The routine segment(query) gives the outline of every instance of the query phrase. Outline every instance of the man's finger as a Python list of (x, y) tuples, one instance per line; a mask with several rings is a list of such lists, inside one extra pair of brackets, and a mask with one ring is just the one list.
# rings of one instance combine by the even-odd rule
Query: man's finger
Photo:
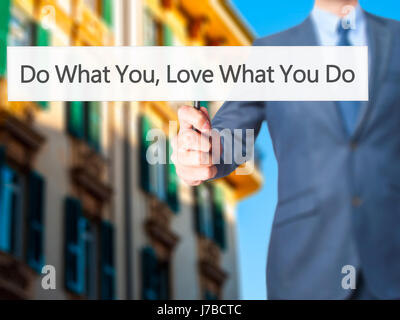
[(184, 180), (189, 182), (192, 181), (201, 181), (201, 182), (209, 179), (214, 178), (217, 173), (217, 170), (215, 166), (203, 167), (196, 167), (182, 166), (183, 165), (176, 167), (177, 172), (178, 176)]
[(197, 186), (201, 184), (203, 182), (199, 180), (194, 180), (196, 181), (182, 179), (187, 185), (192, 186)]
[(181, 130), (178, 136), (177, 143), (176, 147), (179, 149), (188, 150), (192, 150), (205, 152), (209, 152), (211, 149), (211, 144), (210, 140), (208, 136), (205, 136), (191, 129), (185, 129)]
[(190, 106), (183, 106), (178, 109), (178, 116), (181, 128), (186, 129), (194, 128), (202, 132), (211, 130), (211, 126), (209, 118), (203, 111), (196, 109)]
[(177, 153), (175, 154), (173, 158), (177, 163), (178, 165), (182, 165), (192, 167), (205, 167), (213, 165), (212, 160), (212, 155), (210, 152), (206, 152), (191, 150), (178, 149)]

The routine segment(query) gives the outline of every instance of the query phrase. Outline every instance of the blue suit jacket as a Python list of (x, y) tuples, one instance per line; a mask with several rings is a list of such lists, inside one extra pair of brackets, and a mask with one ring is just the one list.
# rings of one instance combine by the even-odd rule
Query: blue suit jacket
[[(349, 264), (361, 270), (368, 290), (376, 298), (400, 298), (400, 23), (365, 13), (369, 40), (370, 62), (370, 75), (369, 102), (363, 104), (357, 128), (351, 137), (347, 136), (336, 102), (226, 102), (217, 113), (212, 122), (214, 127), (219, 129), (252, 128), (258, 132), (263, 121), (267, 120), (279, 168), (278, 189), (278, 201), (270, 241), (267, 270), (268, 296), (274, 299), (328, 299), (345, 298), (351, 294), (350, 290), (342, 290), (342, 267)], [(256, 40), (254, 45), (273, 46), (297, 46), (318, 45), (312, 21), (309, 17), (302, 24), (283, 32)], [(222, 177), (235, 169), (235, 165), (219, 164), (217, 177)]]

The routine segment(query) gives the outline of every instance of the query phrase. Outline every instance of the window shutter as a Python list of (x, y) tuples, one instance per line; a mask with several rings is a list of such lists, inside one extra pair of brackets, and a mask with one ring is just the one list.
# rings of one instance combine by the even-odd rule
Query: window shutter
[(0, 32), (0, 77), (2, 77), (6, 75), (7, 65), (7, 34), (1, 34)]
[(0, 145), (0, 169), (2, 168), (5, 162), (6, 150), (4, 146), (2, 145)]
[(8, 32), (8, 28), (10, 17), (10, 12), (11, 0), (4, 0), (0, 1), (0, 33), (4, 33), (7, 34)]
[(0, 1), (0, 76), (4, 76), (6, 74), (7, 62), (6, 64), (7, 45), (8, 29), (10, 18), (10, 8), (11, 0), (4, 0)]
[(205, 300), (218, 300), (218, 297), (213, 293), (208, 290), (206, 290), (205, 293)]
[(168, 203), (172, 211), (176, 213), (179, 211), (179, 199), (178, 194), (179, 180), (177, 175), (175, 166), (170, 159), (172, 152), (172, 148), (169, 142), (168, 142), (167, 146), (168, 150), (167, 155), (168, 155), (167, 172), (168, 181), (167, 188), (167, 197)]
[(112, 224), (108, 222), (104, 221), (101, 225), (101, 246), (102, 250), (101, 259), (101, 298), (105, 300), (110, 300), (115, 298), (115, 278), (114, 255), (114, 229)]
[(158, 289), (159, 295), (159, 299), (162, 300), (169, 300), (170, 298), (170, 265), (168, 261), (163, 261), (165, 262), (158, 262), (157, 267), (157, 273), (159, 280), (159, 291)]
[(223, 190), (218, 187), (214, 187), (213, 202), (213, 208), (214, 230), (214, 241), (219, 245), (221, 249), (226, 249), (225, 223), (224, 214), (224, 199)]
[(143, 35), (144, 45), (146, 46), (150, 46), (157, 45), (157, 27), (152, 14), (147, 7), (144, 12), (143, 21)]
[(3, 163), (0, 173), (1, 174), (0, 181), (1, 179), (0, 185), (1, 184), (0, 188), (1, 192), (0, 197), (0, 225), (2, 234), (0, 234), (0, 250), (8, 252), (12, 251), (11, 235), (13, 226), (12, 220), (13, 216), (13, 206), (12, 199), (13, 195), (11, 190), (5, 186), (11, 185), (15, 176), (14, 170), (12, 170)]
[(164, 24), (163, 27), (163, 45), (166, 46), (173, 46), (174, 44), (174, 36), (172, 30), (168, 25)]
[(83, 139), (84, 137), (84, 107), (82, 102), (78, 101), (67, 102), (67, 130), (69, 134), (79, 139)]
[(209, 105), (209, 101), (201, 101), (200, 104), (203, 108), (204, 106), (210, 113)]
[(151, 128), (151, 124), (148, 118), (143, 115), (140, 119), (140, 135), (141, 139), (140, 148), (140, 180), (141, 186), (146, 192), (150, 192), (150, 166), (146, 158), (146, 153), (149, 146), (150, 142), (146, 140), (147, 133)]
[(195, 216), (195, 228), (197, 233), (201, 235), (206, 235), (206, 229), (205, 220), (206, 222), (205, 211), (203, 210), (204, 206), (204, 202), (206, 201), (203, 196), (206, 186), (202, 185), (198, 185), (200, 186), (195, 187), (195, 206), (194, 210)]
[(112, 0), (102, 0), (102, 15), (105, 22), (110, 26), (112, 26), (113, 22), (113, 17), (112, 4)]
[(68, 196), (65, 201), (66, 228), (65, 269), (65, 285), (68, 290), (77, 294), (81, 294), (84, 290), (85, 278), (85, 269), (84, 246), (81, 236), (85, 229), (86, 225), (85, 219), (82, 219), (82, 209), (81, 202), (77, 199)]
[(157, 270), (157, 258), (154, 249), (148, 246), (143, 249), (142, 254), (142, 299), (147, 300), (155, 300), (159, 299), (159, 291), (158, 293), (159, 282)]
[[(33, 45), (36, 46), (48, 46), (49, 44), (49, 40), (50, 36), (49, 31), (48, 31), (42, 27), (39, 23), (35, 23), (34, 28), (34, 41)], [(41, 109), (48, 109), (48, 101), (39, 101), (38, 103)]]
[(36, 23), (35, 28), (35, 37), (34, 41), (35, 41), (34, 45), (37, 46), (48, 46), (50, 41), (49, 42), (50, 36), (50, 32), (45, 29), (38, 23)]
[(99, 102), (88, 102), (85, 107), (86, 119), (86, 138), (88, 143), (91, 147), (97, 151), (100, 151), (101, 131), (101, 107)]
[(29, 175), (28, 212), (28, 237), (27, 262), (36, 272), (40, 273), (44, 264), (45, 257), (44, 256), (44, 217), (45, 181), (41, 175), (36, 172), (31, 172)]
[(4, 186), (8, 179), (8, 175), (4, 169), (5, 159), (5, 147), (0, 145), (0, 250), (4, 251), (9, 252), (11, 247), (10, 236), (11, 227), (10, 210), (8, 202), (8, 198)]

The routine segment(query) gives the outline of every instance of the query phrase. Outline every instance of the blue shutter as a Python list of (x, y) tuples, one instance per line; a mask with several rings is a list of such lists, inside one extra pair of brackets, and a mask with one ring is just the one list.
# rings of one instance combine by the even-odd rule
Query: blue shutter
[(101, 148), (101, 106), (99, 102), (85, 102), (85, 137), (88, 144), (94, 149), (99, 152)]
[(195, 222), (195, 229), (197, 233), (201, 235), (208, 236), (208, 234), (207, 230), (209, 229), (207, 225), (209, 221), (207, 220), (206, 207), (208, 206), (208, 202), (211, 199), (207, 199), (204, 197), (204, 193), (208, 190), (206, 185), (200, 185), (196, 187), (195, 188), (195, 202), (194, 206)]
[(8, 252), (11, 252), (12, 242), (11, 244), (12, 222), (13, 207), (12, 204), (12, 190), (6, 185), (12, 185), (15, 172), (6, 166), (5, 161), (5, 147), (2, 147), (0, 153), (0, 232), (0, 250)]
[(2, 145), (0, 145), (0, 168), (2, 168), (5, 162), (6, 151), (4, 146)]
[(147, 149), (150, 145), (150, 142), (146, 140), (147, 133), (151, 128), (151, 124), (148, 118), (143, 115), (140, 119), (140, 135), (141, 139), (140, 144), (140, 183), (143, 190), (149, 193), (151, 189), (150, 182), (150, 166), (146, 159), (146, 155)]
[(5, 164), (5, 147), (0, 145), (0, 250), (4, 251), (9, 252), (11, 247), (10, 235), (11, 229), (11, 218), (10, 214), (11, 212), (9, 206), (9, 200), (7, 196), (5, 187), (4, 186), (7, 182), (8, 176), (4, 166)]
[(153, 248), (148, 246), (143, 249), (142, 252), (142, 299), (147, 300), (155, 300), (159, 299), (159, 294), (158, 290), (159, 284), (157, 269), (157, 259), (156, 254)]
[(65, 255), (65, 285), (68, 290), (77, 294), (82, 294), (84, 290), (85, 280), (85, 268), (84, 245), (83, 240), (81, 236), (85, 229), (86, 225), (85, 219), (82, 218), (82, 209), (81, 202), (77, 199), (68, 196), (65, 201), (66, 228)]
[[(34, 23), (34, 38), (33, 45), (36, 46), (48, 46), (50, 41), (50, 32), (45, 29), (38, 23)], [(48, 101), (39, 101), (37, 102), (40, 108), (44, 110), (48, 109), (49, 103), (48, 105)]]
[(214, 209), (214, 241), (219, 245), (221, 249), (226, 249), (225, 227), (225, 222), (223, 212), (219, 206), (215, 206)]
[(194, 187), (193, 190), (193, 195), (194, 199), (193, 203), (194, 223), (194, 228), (197, 234), (204, 234), (204, 230), (202, 228), (202, 223), (200, 207), (199, 202), (199, 197), (198, 192), (199, 194), (197, 187)]
[(167, 166), (167, 182), (168, 180), (167, 187), (167, 201), (169, 206), (174, 213), (178, 213), (179, 211), (180, 206), (178, 194), (179, 186), (179, 180), (177, 175), (175, 166), (172, 162), (170, 158), (172, 153), (172, 148), (169, 141), (168, 140), (167, 147), (167, 157), (168, 161)]
[(28, 181), (29, 185), (28, 202), (28, 236), (27, 261), (30, 266), (36, 271), (40, 273), (44, 264), (44, 249), (43, 245), (44, 231), (44, 206), (45, 186), (45, 182), (42, 176), (36, 172), (31, 172)]
[(83, 139), (85, 134), (84, 130), (85, 122), (85, 115), (83, 103), (80, 101), (70, 101), (72, 102), (67, 102), (67, 130), (69, 134), (79, 139)]
[(218, 297), (213, 293), (208, 290), (206, 290), (205, 293), (205, 300), (218, 300)]
[(218, 244), (221, 249), (226, 249), (226, 240), (225, 229), (224, 206), (224, 194), (222, 189), (216, 186), (215, 186), (213, 190), (213, 216), (214, 224), (213, 222), (214, 232), (214, 241)]
[(101, 299), (108, 300), (115, 299), (115, 278), (114, 255), (114, 229), (112, 224), (108, 222), (104, 221), (101, 225), (101, 289)]

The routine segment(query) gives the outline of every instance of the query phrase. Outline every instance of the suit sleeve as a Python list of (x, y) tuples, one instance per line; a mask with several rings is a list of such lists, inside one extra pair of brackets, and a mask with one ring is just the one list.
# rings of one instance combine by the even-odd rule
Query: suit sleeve
[(253, 154), (246, 151), (250, 150), (254, 151), (254, 144), (247, 142), (246, 135), (246, 131), (254, 132), (254, 141), (260, 130), (262, 123), (265, 118), (265, 102), (261, 102), (253, 101), (249, 102), (241, 101), (230, 101), (224, 103), (212, 120), (212, 127), (220, 132), (222, 148), (220, 163), (216, 164), (217, 170), (217, 174), (214, 179), (220, 178), (228, 175), (236, 169), (241, 164), (252, 158)]

